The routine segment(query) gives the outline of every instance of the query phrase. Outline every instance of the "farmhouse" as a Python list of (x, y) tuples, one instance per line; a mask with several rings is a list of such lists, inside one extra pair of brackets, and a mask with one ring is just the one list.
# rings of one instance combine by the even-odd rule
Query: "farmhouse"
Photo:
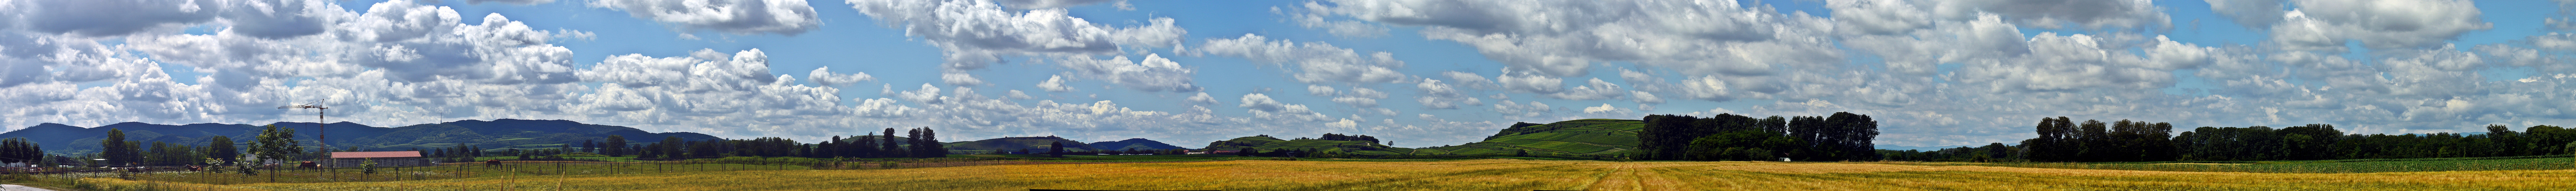
[(435, 165), (428, 159), (424, 158), (420, 151), (373, 151), (371, 152), (333, 152), (329, 155), (336, 161), (332, 166), (337, 167), (358, 167), (365, 161), (372, 160), (376, 162), (378, 167), (405, 166), (426, 166)]

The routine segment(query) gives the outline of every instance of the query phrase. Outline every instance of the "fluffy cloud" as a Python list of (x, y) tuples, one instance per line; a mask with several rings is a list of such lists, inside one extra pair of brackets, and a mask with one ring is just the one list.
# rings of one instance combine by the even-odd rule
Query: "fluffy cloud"
[(1303, 104), (1288, 104), (1279, 102), (1264, 94), (1258, 93), (1251, 93), (1242, 97), (1240, 107), (1246, 108), (1256, 118), (1270, 120), (1291, 122), (1314, 121), (1321, 121), (1328, 117), (1320, 113), (1313, 111)]
[(1418, 103), (1429, 109), (1457, 109), (1459, 105), (1478, 105), (1482, 103), (1476, 98), (1467, 95), (1459, 89), (1440, 80), (1430, 79), (1425, 78), (1414, 87), (1423, 92), (1416, 97)]
[(1574, 100), (1591, 100), (1612, 99), (1626, 96), (1627, 91), (1616, 84), (1610, 83), (1597, 78), (1592, 78), (1585, 85), (1573, 87), (1557, 93), (1542, 95), (1545, 97), (1557, 99)]
[(944, 81), (952, 85), (976, 85), (982, 82), (964, 72), (982, 68), (999, 61), (1001, 56), (1026, 55), (1095, 55), (1120, 53), (1122, 47), (1153, 48), (1177, 46), (1186, 31), (1173, 25), (1173, 19), (1157, 18), (1142, 26), (1119, 28), (1093, 23), (1085, 19), (1072, 17), (1063, 9), (1039, 9), (1022, 12), (1007, 11), (994, 2), (975, 0), (948, 0), (926, 1), (898, 0), (846, 0), (853, 8), (889, 27), (899, 26), (907, 31), (907, 35), (921, 37), (928, 43), (942, 49), (946, 62), (942, 64)]
[(2470, 31), (2491, 29), (2492, 25), (2480, 19), (2481, 11), (2468, 1), (2434, 0), (2371, 0), (2366, 2), (2359, 0), (2293, 0), (2298, 9), (2285, 13), (2284, 20), (2271, 28), (2272, 44), (2283, 50), (2310, 51), (2344, 51), (2345, 41), (2358, 41), (2365, 47), (2376, 49), (2415, 48), (2434, 46)]
[(1932, 26), (1934, 18), (1930, 15), (1930, 10), (1912, 4), (1908, 1), (1877, 1), (1855, 0), (1827, 1), (1827, 8), (1836, 11), (1834, 18), (1836, 32), (1848, 35), (1875, 35), (1898, 34)]
[[(94, 5), (132, 5), (117, 10), (154, 17), (103, 23), (35, 27), (28, 31), (0, 32), (1, 61), (10, 63), (0, 87), (13, 88), (11, 106), (39, 106), (69, 104), (92, 105), (91, 110), (11, 110), (13, 120), (0, 121), (11, 126), (54, 121), (88, 125), (127, 121), (163, 123), (256, 123), (280, 121), (275, 105), (312, 103), (340, 107), (354, 121), (372, 124), (422, 123), (458, 119), (523, 118), (566, 118), (593, 110), (567, 110), (596, 108), (600, 111), (636, 111), (645, 106), (632, 101), (585, 103), (579, 99), (637, 98), (645, 95), (623, 87), (597, 90), (580, 84), (568, 50), (548, 43), (559, 33), (578, 33), (570, 30), (544, 31), (496, 14), (483, 17), (480, 24), (469, 24), (450, 8), (394, 1), (372, 4), (364, 15), (324, 1), (121, 1)], [(154, 59), (190, 68), (205, 75), (197, 77), (194, 85), (177, 83)], [(32, 19), (31, 23), (83, 22), (79, 19), (51, 18), (78, 14), (48, 14), (10, 19)], [(78, 10), (83, 5), (13, 4), (10, 9)], [(164, 28), (181, 24), (209, 24), (210, 33), (186, 34)], [(43, 67), (52, 64), (67, 64), (41, 76), (24, 76), (27, 66)], [(119, 46), (99, 46), (97, 35), (124, 35)], [(97, 87), (59, 86), (74, 82), (109, 82)], [(101, 98), (96, 100), (50, 98), (74, 96)], [(176, 15), (205, 18), (161, 17)]]
[(260, 0), (258, 1), (233, 1), (224, 7), (225, 11), (220, 19), (233, 27), (230, 32), (248, 36), (264, 38), (280, 38), (319, 34), (329, 31), (332, 24), (339, 23), (355, 14), (340, 9), (339, 5), (326, 1), (298, 0)]
[(1554, 109), (1546, 104), (1535, 101), (1528, 102), (1528, 104), (1523, 104), (1508, 100), (1504, 100), (1492, 105), (1490, 111), (1502, 114), (1508, 117), (1524, 118), (1539, 117), (1545, 114), (1553, 113)]
[(876, 78), (864, 72), (858, 73), (849, 73), (845, 74), (830, 72), (828, 66), (824, 67), (819, 67), (809, 73), (808, 77), (818, 84), (826, 86), (841, 87), (846, 87), (860, 82), (877, 80)]
[(1995, 83), (1993, 91), (2066, 91), (2084, 88), (2106, 88), (2151, 89), (2169, 86), (2174, 80), (2169, 71), (2122, 66), (2136, 66), (2144, 64), (2130, 64), (2145, 61), (2134, 55), (2104, 50), (2104, 39), (2082, 34), (2058, 35), (2051, 33), (2042, 33), (2030, 40), (2028, 54), (2022, 57), (1989, 65), (1981, 64), (1962, 68), (1952, 77), (1957, 81), (1972, 83)]
[(1563, 90), (1563, 80), (1560, 78), (1541, 75), (1531, 72), (1508, 72), (1507, 74), (1494, 78), (1497, 83), (1504, 89), (1516, 92), (1526, 93), (1549, 94), (1556, 93)]
[(2212, 11), (2228, 18), (2238, 24), (2248, 28), (2267, 28), (2273, 24), (2282, 21), (2284, 16), (2283, 0), (2204, 0), (2209, 4)]
[(1316, 12), (1394, 25), (1426, 27), (1420, 31), (1428, 38), (1460, 42), (1476, 48), (1488, 58), (1508, 65), (1558, 77), (1580, 75), (1596, 62), (1631, 62), (1697, 74), (1723, 73), (1746, 75), (1770, 74), (1776, 64), (1797, 65), (1828, 64), (1838, 62), (1841, 56), (1827, 40), (1812, 35), (1831, 31), (1831, 20), (1804, 14), (1783, 14), (1767, 8), (1747, 7), (1732, 1), (1482, 1), (1386, 0), (1329, 0), (1333, 6), (1308, 6)]
[(1882, 57), (1885, 67), (1894, 72), (1913, 74), (1926, 74), (1935, 72), (1934, 66), (1941, 63), (1976, 62), (1990, 62), (2028, 52), (2027, 44), (2022, 41), (2024, 36), (2016, 26), (2005, 22), (1999, 15), (1984, 14), (1968, 20), (1936, 22), (1925, 30), (1901, 30), (1889, 31), (1887, 35), (1867, 35), (1846, 37), (1841, 43), (1850, 45), (1855, 52), (1872, 54)]
[[(2061, 23), (2079, 24), (2088, 28), (2126, 28), (2169, 27), (2171, 19), (2149, 0), (2106, 0), (2084, 1), (2034, 0), (1960, 0), (1958, 1), (1937, 1), (1933, 13), (1954, 18), (1974, 17), (1979, 12), (1998, 14), (2013, 21), (2017, 24), (2042, 28), (2066, 28)], [(2220, 3), (2212, 2), (2214, 8)]]
[(1393, 59), (1391, 53), (1377, 52), (1364, 56), (1350, 49), (1336, 47), (1330, 44), (1318, 42), (1297, 43), (1286, 40), (1270, 41), (1266, 36), (1247, 34), (1240, 37), (1229, 39), (1209, 39), (1196, 48), (1190, 50), (1199, 55), (1208, 55), (1242, 57), (1258, 62), (1284, 65), (1294, 70), (1294, 78), (1299, 81), (1309, 83), (1341, 82), (1348, 83), (1387, 83), (1402, 79), (1406, 76), (1392, 69), (1404, 67), (1404, 62)]
[[(1003, 6), (1016, 10), (1045, 9), (1053, 9), (1109, 2), (1113, 0), (996, 0), (995, 2)], [(1117, 0), (1120, 4), (1124, 4), (1124, 0)]]
[[(547, 44), (553, 35), (546, 31), (533, 29), (524, 24), (497, 14), (486, 15), (479, 25), (462, 25), (452, 10), (442, 7), (380, 3), (370, 9), (368, 13), (348, 24), (352, 34), (364, 38), (371, 36), (377, 44), (351, 48), (366, 48), (339, 60), (366, 66), (388, 69), (391, 78), (413, 82), (441, 79), (460, 79), (491, 83), (565, 83), (578, 81), (571, 66), (571, 50)], [(435, 13), (407, 12), (426, 11)]]
[[(1340, 94), (1332, 99), (1333, 102), (1346, 104), (1362, 108), (1372, 108), (1377, 106), (1376, 100), (1386, 98), (1387, 94), (1373, 89), (1365, 88), (1353, 88), (1348, 92)], [(1385, 113), (1392, 115), (1391, 110)]]
[(795, 35), (816, 29), (821, 25), (813, 8), (801, 0), (592, 0), (587, 6), (627, 11), (632, 17), (675, 25), (674, 28), (689, 30), (710, 30), (734, 34), (752, 34), (767, 33)]
[(1328, 96), (1335, 95), (1339, 94), (1339, 91), (1333, 87), (1320, 85), (1308, 85), (1306, 89), (1311, 95), (1320, 96)]
[(26, 29), (34, 32), (58, 34), (74, 34), (86, 36), (117, 36), (155, 30), (169, 30), (188, 24), (209, 21), (224, 11), (220, 2), (212, 1), (166, 0), (109, 0), (105, 1), (34, 1), (0, 2), (0, 4), (13, 4), (15, 9), (8, 14)]
[(1590, 114), (1624, 114), (1629, 113), (1627, 109), (1623, 109), (1607, 104), (1601, 104), (1603, 105), (1592, 107), (1588, 107), (1584, 108), (1584, 112)]
[(1183, 67), (1178, 63), (1162, 57), (1157, 54), (1148, 54), (1143, 60), (1131, 61), (1125, 56), (1118, 56), (1105, 60), (1098, 60), (1083, 58), (1070, 58), (1057, 62), (1067, 69), (1066, 74), (1080, 78), (1106, 81), (1126, 86), (1140, 91), (1157, 92), (1165, 91), (1178, 92), (1191, 92), (1201, 90), (1192, 81), (1195, 70)]
[(1197, 94), (1184, 99), (1184, 101), (1193, 104), (1209, 105), (1220, 104), (1220, 102), (1215, 99), (1204, 92), (1197, 92)]
[(1469, 89), (1497, 89), (1501, 87), (1495, 82), (1477, 74), (1473, 73), (1454, 71), (1445, 71), (1440, 74), (1456, 82), (1460, 88)]
[(493, 2), (514, 4), (525, 5), (540, 4), (551, 3), (555, 0), (468, 0), (468, 4), (478, 4), (486, 2)]
[(613, 56), (587, 70), (579, 72), (579, 76), (598, 82), (610, 82), (632, 87), (669, 86), (702, 90), (745, 90), (753, 86), (779, 80), (767, 72), (767, 57), (763, 52), (756, 49), (742, 51), (729, 55), (708, 49), (702, 49), (692, 53), (698, 56), (684, 57), (652, 57), (635, 54)]
[(1358, 21), (1342, 20), (1329, 20), (1324, 18), (1331, 13), (1317, 11), (1330, 9), (1314, 2), (1303, 3), (1302, 11), (1292, 13), (1286, 12), (1278, 7), (1271, 7), (1272, 14), (1281, 14), (1300, 26), (1311, 29), (1318, 29), (1337, 36), (1356, 38), (1372, 38), (1386, 36), (1388, 28)]
[[(580, 104), (565, 107), (564, 112), (591, 116), (599, 121), (619, 121), (652, 124), (695, 125), (718, 119), (770, 118), (827, 115), (838, 115), (855, 112), (862, 116), (898, 116), (911, 111), (904, 108), (887, 106), (891, 100), (860, 100), (861, 106), (841, 106), (837, 88), (799, 85), (789, 76), (768, 74), (767, 54), (755, 49), (728, 54), (703, 49), (683, 57), (652, 57), (633, 54), (614, 56), (579, 74), (606, 83), (595, 93), (581, 96)], [(721, 128), (695, 127), (690, 131), (702, 131), (738, 135), (763, 135), (794, 132), (763, 130), (808, 124), (790, 122), (761, 122), (747, 128)]]
[(1061, 75), (1057, 76), (1052, 76), (1047, 80), (1040, 82), (1036, 86), (1041, 89), (1050, 92), (1067, 92), (1074, 91), (1075, 89), (1064, 84), (1067, 83)]

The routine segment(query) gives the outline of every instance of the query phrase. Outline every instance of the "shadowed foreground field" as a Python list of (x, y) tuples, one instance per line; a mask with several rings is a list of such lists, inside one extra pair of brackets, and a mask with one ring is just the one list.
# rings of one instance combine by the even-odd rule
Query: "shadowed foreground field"
[[(658, 173), (553, 177), (476, 178), (412, 181), (340, 183), (272, 183), (217, 185), (155, 182), (185, 190), (499, 190), (504, 185), (516, 190), (1013, 190), (1038, 189), (1137, 190), (2027, 190), (2038, 189), (2107, 190), (2536, 190), (2576, 188), (2576, 170), (2524, 170), (2314, 174), (2296, 173), (2188, 172), (2027, 168), (1980, 166), (1927, 166), (1859, 163), (1546, 161), (1493, 159), (1421, 162), (1231, 161), (1173, 163), (1016, 165), (873, 170), (789, 170)], [(108, 185), (132, 185), (142, 183), (94, 177), (96, 182)]]

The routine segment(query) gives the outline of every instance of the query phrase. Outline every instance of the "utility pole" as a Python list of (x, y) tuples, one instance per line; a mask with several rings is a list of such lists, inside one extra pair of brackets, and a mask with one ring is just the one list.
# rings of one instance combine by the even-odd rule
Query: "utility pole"
[(281, 109), (317, 109), (317, 128), (320, 132), (317, 137), (317, 142), (321, 147), (322, 152), (325, 162), (319, 165), (321, 168), (328, 169), (336, 162), (330, 155), (332, 148), (327, 146), (327, 128), (323, 127), (327, 124), (327, 107), (320, 106), (320, 103), (326, 100), (301, 105), (283, 106), (277, 107)]

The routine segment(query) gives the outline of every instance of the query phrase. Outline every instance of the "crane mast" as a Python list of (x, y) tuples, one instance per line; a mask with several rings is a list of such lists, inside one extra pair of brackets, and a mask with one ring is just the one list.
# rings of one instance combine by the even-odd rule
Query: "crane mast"
[(317, 142), (320, 146), (324, 155), (325, 163), (320, 166), (327, 168), (337, 161), (332, 161), (329, 155), (331, 147), (327, 147), (327, 128), (325, 128), (327, 121), (327, 111), (328, 107), (324, 107), (320, 105), (321, 101), (301, 105), (281, 106), (277, 108), (284, 109), (317, 109), (317, 128), (320, 132), (317, 137)]

